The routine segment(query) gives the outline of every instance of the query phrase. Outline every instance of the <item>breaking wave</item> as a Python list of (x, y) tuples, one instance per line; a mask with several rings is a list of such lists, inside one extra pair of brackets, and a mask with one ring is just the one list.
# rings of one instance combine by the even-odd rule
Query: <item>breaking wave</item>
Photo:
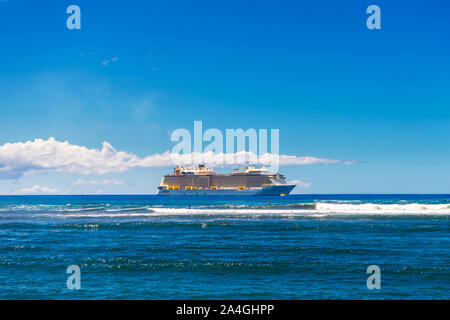
[(446, 204), (423, 204), (419, 203), (395, 204), (359, 203), (361, 204), (318, 202), (305, 204), (305, 203), (274, 205), (232, 205), (219, 207), (215, 206), (207, 207), (203, 206), (197, 207), (172, 207), (150, 206), (114, 208), (95, 207), (58, 209), (54, 211), (34, 212), (34, 217), (71, 218), (147, 218), (161, 216), (218, 216), (269, 217), (273, 216), (278, 217), (309, 217), (314, 218), (331, 217), (354, 216), (450, 216), (450, 205)]
[(183, 208), (155, 208), (151, 209), (153, 214), (170, 215), (201, 214), (214, 215), (225, 214), (248, 215), (260, 214), (263, 215), (296, 215), (303, 216), (326, 215), (397, 215), (450, 215), (450, 205), (446, 204), (421, 204), (417, 203), (405, 204), (375, 204), (371, 203), (359, 204), (346, 204), (324, 203), (321, 202), (313, 204), (296, 204), (272, 206), (246, 206), (235, 208), (235, 207), (219, 209), (215, 208), (205, 208), (199, 209), (193, 208), (189, 209)]

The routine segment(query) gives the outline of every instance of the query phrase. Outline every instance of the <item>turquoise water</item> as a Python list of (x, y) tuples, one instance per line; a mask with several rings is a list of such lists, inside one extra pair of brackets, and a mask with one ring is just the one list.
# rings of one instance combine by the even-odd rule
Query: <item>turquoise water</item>
[[(119, 196), (0, 196), (0, 299), (415, 299), (450, 299), (450, 195), (300, 195), (284, 197), (191, 197)], [(366, 285), (368, 265), (378, 265), (381, 270), (381, 290), (369, 290)], [(77, 264), (81, 270), (81, 290), (68, 290), (66, 267)]]

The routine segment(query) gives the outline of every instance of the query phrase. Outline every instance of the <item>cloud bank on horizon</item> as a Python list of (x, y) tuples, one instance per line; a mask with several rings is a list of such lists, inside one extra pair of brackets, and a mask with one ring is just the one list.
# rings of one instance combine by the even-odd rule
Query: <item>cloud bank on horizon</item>
[(220, 167), (234, 165), (243, 165), (251, 163), (269, 164), (277, 158), (280, 166), (322, 164), (352, 164), (356, 162), (351, 161), (304, 156), (267, 154), (259, 156), (247, 151), (243, 151), (232, 154), (215, 153), (211, 151), (203, 153), (177, 154), (167, 151), (161, 154), (154, 154), (143, 157), (124, 151), (118, 151), (109, 143), (104, 141), (101, 149), (90, 149), (84, 146), (70, 144), (68, 141), (62, 142), (51, 137), (47, 140), (39, 139), (25, 142), (7, 143), (0, 146), (0, 179), (16, 179), (28, 174), (53, 171), (58, 172), (78, 173), (83, 175), (92, 174), (102, 174), (124, 172), (133, 168), (144, 167), (166, 167), (178, 165), (192, 165), (197, 164), (199, 159), (209, 167)]
[(49, 195), (53, 195), (62, 194), (61, 190), (46, 187), (44, 186), (39, 185), (35, 185), (32, 187), (15, 190), (8, 194), (15, 195), (44, 195), (42, 194)]

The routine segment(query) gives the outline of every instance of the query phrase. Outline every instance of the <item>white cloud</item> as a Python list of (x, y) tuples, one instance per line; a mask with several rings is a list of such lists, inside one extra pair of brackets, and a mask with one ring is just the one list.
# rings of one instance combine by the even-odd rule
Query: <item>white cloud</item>
[(107, 66), (110, 62), (114, 62), (118, 60), (118, 57), (113, 57), (113, 58), (102, 61), (102, 66)]
[(33, 187), (28, 188), (24, 188), (13, 191), (11, 194), (16, 195), (50, 195), (61, 194), (61, 192), (57, 189), (53, 189), (43, 186), (38, 185), (34, 185)]
[(122, 185), (125, 183), (122, 181), (112, 179), (98, 180), (90, 180), (78, 179), (77, 181), (73, 182), (73, 185)]
[(289, 184), (294, 184), (298, 187), (300, 187), (307, 188), (311, 186), (311, 183), (302, 181), (300, 180), (294, 180), (286, 182)]
[(257, 163), (261, 165), (271, 165), (278, 157), (280, 166), (295, 165), (322, 164), (350, 164), (354, 162), (312, 157), (303, 157), (288, 155), (265, 154), (260, 156), (244, 151), (233, 154), (215, 153), (211, 151), (204, 153), (178, 154), (167, 151), (161, 154), (155, 154), (143, 157), (124, 151), (117, 151), (109, 142), (103, 142), (101, 149), (90, 149), (86, 147), (58, 141), (52, 137), (47, 140), (39, 139), (33, 141), (9, 143), (0, 146), (0, 179), (16, 179), (26, 174), (51, 171), (87, 174), (103, 174), (115, 172), (123, 172), (136, 167), (168, 167), (178, 165), (190, 165), (198, 163), (204, 163), (211, 167), (223, 167), (225, 162), (227, 166), (243, 165), (250, 163)]
[(153, 102), (154, 98), (152, 97), (148, 97), (136, 104), (131, 106), (132, 111), (132, 115), (137, 122), (146, 122), (148, 118), (153, 107)]
[(77, 195), (100, 194), (104, 194), (103, 190), (97, 190), (92, 192), (85, 190), (66, 190), (62, 191), (58, 189), (55, 189), (39, 185), (34, 185), (33, 187), (29, 187), (23, 188), (8, 192), (2, 194), (11, 195)]

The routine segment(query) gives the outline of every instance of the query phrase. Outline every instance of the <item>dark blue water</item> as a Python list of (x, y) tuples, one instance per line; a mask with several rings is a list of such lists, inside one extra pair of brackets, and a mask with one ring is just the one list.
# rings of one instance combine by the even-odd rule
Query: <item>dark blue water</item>
[[(283, 197), (193, 197), (117, 196), (0, 196), (0, 299), (370, 299), (450, 299), (450, 195), (303, 195)], [(66, 267), (77, 264), (81, 270), (81, 290), (68, 290)], [(369, 290), (366, 285), (368, 265), (379, 265), (381, 272), (381, 289)]]

